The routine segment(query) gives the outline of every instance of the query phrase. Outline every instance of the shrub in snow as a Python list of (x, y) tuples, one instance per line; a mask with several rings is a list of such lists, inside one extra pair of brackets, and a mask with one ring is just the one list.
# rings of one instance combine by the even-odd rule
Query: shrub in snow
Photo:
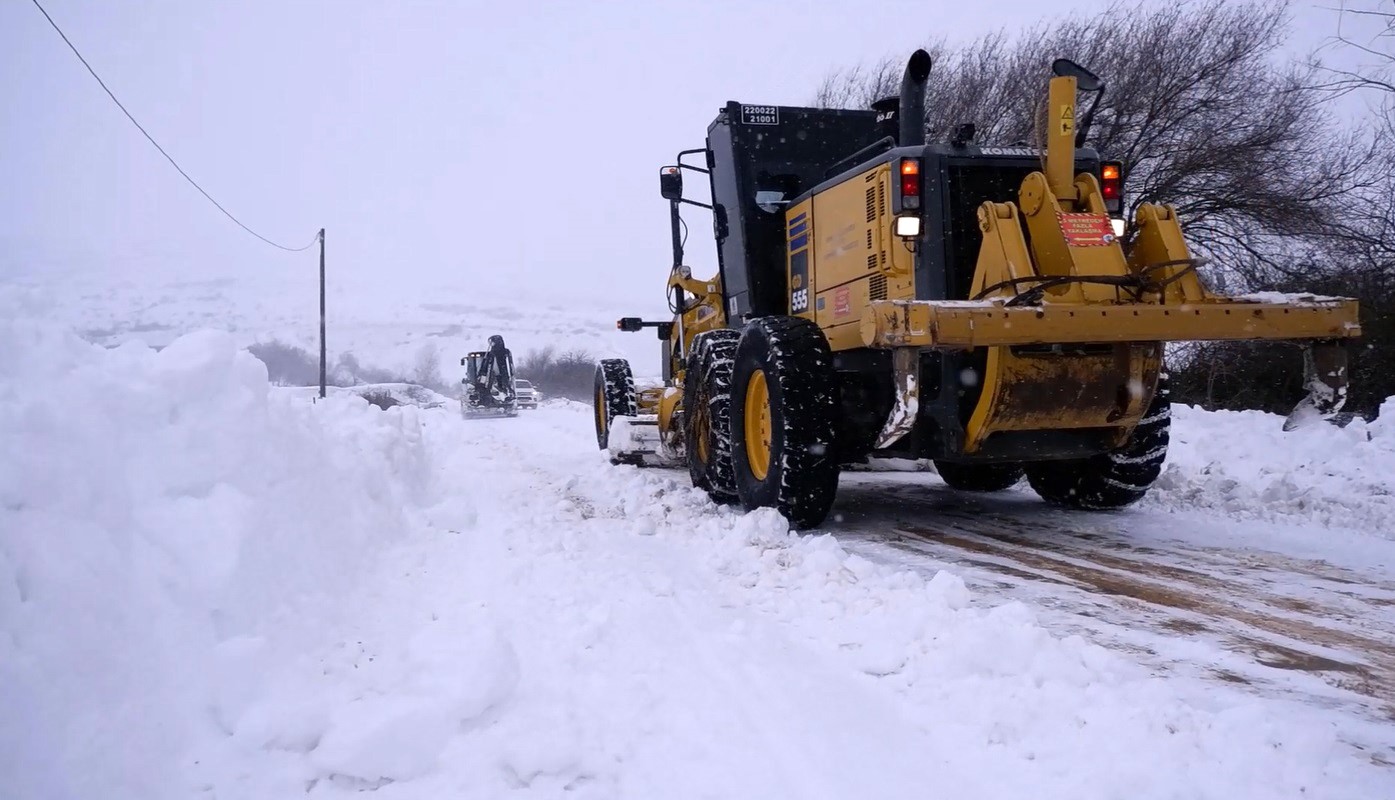
[(400, 404), (391, 394), (385, 391), (375, 390), (364, 392), (360, 395), (372, 405), (382, 410), (386, 410)]

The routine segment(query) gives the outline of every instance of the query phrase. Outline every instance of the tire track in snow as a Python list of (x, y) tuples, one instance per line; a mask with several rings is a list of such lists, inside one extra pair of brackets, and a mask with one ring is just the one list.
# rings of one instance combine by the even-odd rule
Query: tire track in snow
[[(1395, 625), (1395, 581), (1341, 566), (1266, 550), (1263, 540), (1244, 547), (1199, 546), (1162, 534), (1181, 520), (1148, 512), (1097, 515), (1061, 512), (1011, 493), (994, 497), (967, 496), (926, 480), (911, 484), (860, 476), (844, 489), (841, 518), (832, 532), (852, 548), (928, 572), (950, 564), (993, 600), (1017, 599), (1051, 610), (1060, 626), (1108, 645), (1149, 655), (1169, 669), (1198, 669), (1224, 681), (1253, 685), (1256, 691), (1295, 694), (1320, 704), (1346, 706), (1371, 719), (1395, 720)], [(1198, 659), (1205, 650), (1178, 644), (1206, 643), (1219, 652)], [(1306, 674), (1322, 681), (1318, 687), (1292, 677)], [(1169, 649), (1179, 654), (1170, 660), (1158, 651)]]
[[(1154, 560), (1128, 559), (1105, 553), (1011, 540), (1000, 533), (980, 530), (971, 533), (944, 528), (908, 526), (897, 532), (975, 553), (995, 556), (1036, 569), (1045, 581), (1057, 575), (1065, 585), (1138, 602), (1162, 610), (1160, 627), (1185, 636), (1208, 631), (1228, 637), (1234, 646), (1252, 651), (1257, 662), (1265, 666), (1327, 674), (1335, 684), (1378, 700), (1395, 696), (1395, 646), (1387, 639), (1379, 639), (1323, 623), (1324, 606), (1275, 594), (1257, 593), (1246, 587), (1238, 595), (1213, 575)], [(1344, 654), (1340, 658), (1313, 651), (1312, 645)], [(1386, 713), (1395, 719), (1395, 707), (1385, 706)], [(1167, 610), (1190, 612), (1185, 616), (1174, 615)], [(1206, 618), (1204, 622), (1193, 621), (1193, 617)]]

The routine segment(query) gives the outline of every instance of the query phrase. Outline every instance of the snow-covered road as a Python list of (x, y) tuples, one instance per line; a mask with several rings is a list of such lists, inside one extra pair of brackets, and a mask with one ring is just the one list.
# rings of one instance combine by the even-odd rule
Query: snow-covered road
[[(1289, 696), (1388, 724), (1395, 716), (1395, 578), (1389, 565), (1395, 561), (1395, 541), (1329, 531), (1325, 556), (1311, 556), (1311, 547), (1287, 548), (1283, 544), (1312, 538), (1314, 530), (1221, 519), (1214, 515), (1141, 511), (1086, 515), (1045, 507), (1027, 490), (984, 497), (953, 491), (930, 476), (856, 475), (844, 488), (840, 521), (827, 527), (850, 551), (929, 574), (947, 568), (962, 576), (985, 603), (1016, 599), (1033, 604), (1050, 629), (1079, 634), (1170, 672), (1243, 684), (1266, 696)], [(1380, 725), (1370, 733), (1388, 738), (1389, 729)]]
[[(1347, 506), (1352, 520), (1379, 519), (1384, 499), (1319, 495), (1289, 475), (1278, 492), (1258, 469), (1213, 492), (1185, 446), (1158, 500), (1126, 513), (1081, 516), (1050, 510), (1020, 492), (989, 498), (955, 494), (929, 474), (849, 475), (829, 535), (792, 535), (776, 514), (715, 507), (678, 472), (611, 466), (595, 448), (587, 410), (563, 405), (509, 419), (466, 422), (450, 409), (374, 409), (351, 397), (311, 405), (296, 393), (268, 390), (256, 364), (227, 337), (199, 334), (156, 353), (134, 346), (105, 352), (34, 325), (0, 327), (0, 439), (18, 444), (0, 471), (0, 775), (14, 798), (377, 797), (780, 798), (1389, 798), (1395, 785), (1388, 697), (1393, 616), (1389, 538), (1325, 523)], [(1378, 484), (1387, 430), (1312, 433), (1380, 445), (1336, 482)], [(1221, 507), (1247, 492), (1268, 493), (1269, 506)]]

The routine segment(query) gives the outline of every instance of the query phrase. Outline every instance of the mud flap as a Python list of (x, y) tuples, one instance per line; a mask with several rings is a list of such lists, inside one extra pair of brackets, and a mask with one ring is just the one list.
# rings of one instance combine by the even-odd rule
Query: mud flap
[(1312, 421), (1330, 419), (1342, 409), (1346, 401), (1348, 384), (1347, 351), (1339, 342), (1320, 342), (1303, 348), (1304, 376), (1304, 385), (1308, 393), (1298, 404), (1285, 420), (1283, 430), (1290, 431), (1299, 428)]
[(893, 348), (893, 359), (895, 399), (893, 407), (874, 445), (874, 449), (883, 449), (898, 441), (913, 429), (918, 415), (920, 375), (920, 353), (918, 348), (910, 347)]

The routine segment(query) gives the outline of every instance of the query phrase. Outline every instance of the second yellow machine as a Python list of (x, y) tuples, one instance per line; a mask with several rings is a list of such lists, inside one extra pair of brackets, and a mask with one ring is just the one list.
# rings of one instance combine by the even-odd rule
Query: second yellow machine
[[(706, 148), (681, 152), (675, 165), (661, 169), (661, 192), (671, 205), (674, 263), (668, 284), (669, 320), (621, 319), (621, 330), (656, 329), (663, 346), (663, 385), (637, 390), (629, 363), (607, 359), (596, 366), (595, 417), (598, 444), (618, 462), (686, 465), (694, 483), (720, 501), (777, 509), (799, 529), (820, 525), (833, 504), (841, 468), (877, 457), (933, 459), (942, 478), (954, 488), (989, 491), (1007, 488), (1023, 477), (1049, 502), (1083, 508), (1115, 508), (1139, 500), (1158, 476), (1166, 454), (1170, 416), (1162, 365), (1163, 342), (1188, 340), (1293, 340), (1303, 343), (1310, 393), (1303, 405), (1319, 415), (1340, 409), (1346, 387), (1345, 339), (1360, 335), (1355, 300), (1305, 297), (1225, 298), (1206, 289), (1171, 206), (1139, 203), (1127, 243), (1123, 238), (1124, 168), (1086, 146), (1093, 108), (1077, 117), (1077, 94), (1100, 95), (1103, 81), (1064, 58), (1053, 64), (1044, 114), (1044, 148), (979, 146), (968, 123), (948, 141), (926, 143), (923, 102), (932, 59), (918, 50), (907, 64), (900, 94), (865, 111), (726, 104), (708, 130)], [(711, 209), (718, 260), (717, 276), (697, 280), (683, 261), (682, 203)], [(701, 203), (683, 196), (684, 172), (706, 176), (712, 203)]]

